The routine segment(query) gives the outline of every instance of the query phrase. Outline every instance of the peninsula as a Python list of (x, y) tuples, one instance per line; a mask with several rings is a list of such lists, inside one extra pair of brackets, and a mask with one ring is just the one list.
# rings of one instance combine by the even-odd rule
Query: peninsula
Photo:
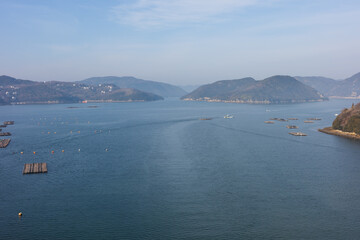
[(181, 88), (170, 84), (159, 82), (154, 81), (139, 79), (134, 77), (128, 76), (123, 77), (111, 76), (104, 77), (94, 77), (83, 80), (78, 82), (79, 83), (92, 85), (105, 84), (112, 84), (118, 87), (123, 88), (131, 88), (146, 92), (153, 93), (160, 96), (165, 97), (180, 97), (188, 93)]
[(356, 105), (353, 104), (351, 108), (349, 109), (346, 108), (337, 116), (332, 125), (332, 127), (328, 127), (323, 129), (319, 129), (319, 131), (324, 133), (355, 139), (359, 139), (360, 141), (360, 102)]
[(144, 101), (148, 101), (163, 100), (163, 97), (150, 93), (131, 88), (121, 88), (113, 84), (106, 84), (90, 85), (81, 83), (53, 81), (47, 82), (39, 82), (17, 79), (7, 76), (0, 76), (0, 105), (19, 104), (33, 104), (56, 103), (74, 103), (86, 101), (87, 102), (121, 102)]

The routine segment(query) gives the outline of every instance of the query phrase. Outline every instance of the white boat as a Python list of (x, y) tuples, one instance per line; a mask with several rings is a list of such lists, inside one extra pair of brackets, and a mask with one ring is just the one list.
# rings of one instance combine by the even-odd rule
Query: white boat
[(232, 115), (227, 114), (227, 115), (224, 116), (224, 118), (230, 119), (235, 117)]

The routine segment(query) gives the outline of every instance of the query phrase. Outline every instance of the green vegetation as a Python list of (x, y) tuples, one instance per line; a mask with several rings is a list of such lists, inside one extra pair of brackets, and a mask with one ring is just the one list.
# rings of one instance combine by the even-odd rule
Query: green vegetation
[(345, 125), (344, 130), (344, 131), (349, 132), (354, 132), (358, 134), (360, 134), (360, 115), (356, 115), (358, 116), (352, 116), (349, 120), (347, 124)]
[(67, 82), (39, 82), (20, 80), (5, 76), (0, 76), (0, 105), (13, 104), (47, 103), (74, 103), (86, 100), (93, 101), (149, 101), (162, 100), (163, 98), (155, 94), (144, 92), (136, 89), (126, 88), (120, 88), (117, 86), (110, 84), (105, 84), (93, 86), (79, 83)]
[(106, 77), (95, 77), (86, 79), (79, 82), (79, 83), (95, 85), (104, 84), (112, 84), (118, 87), (123, 88), (132, 88), (137, 89), (142, 91), (156, 94), (163, 97), (180, 97), (186, 94), (184, 90), (179, 87), (169, 84), (160, 82), (145, 80), (140, 79), (132, 77), (124, 77), (108, 76)]
[(298, 81), (294, 78), (289, 76), (273, 76), (261, 81), (257, 81), (252, 78), (247, 78), (236, 80), (225, 80), (202, 86), (182, 98), (182, 99), (187, 100), (212, 101), (228, 101), (233, 102), (256, 103), (289, 103), (315, 101), (321, 101), (327, 99), (322, 96), (314, 89)]
[(332, 128), (334, 129), (343, 131), (348, 132), (354, 132), (358, 134), (360, 134), (360, 102), (356, 105), (352, 104), (354, 105), (349, 109), (344, 109), (341, 114), (339, 114), (332, 124)]

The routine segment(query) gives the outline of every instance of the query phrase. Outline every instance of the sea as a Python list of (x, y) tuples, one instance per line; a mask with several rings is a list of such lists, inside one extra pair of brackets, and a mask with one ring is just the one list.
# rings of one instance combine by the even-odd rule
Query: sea
[[(333, 100), (322, 102), (294, 104), (262, 105), (181, 101), (176, 99), (152, 102), (68, 104), (0, 106), (0, 121), (14, 120), (16, 124), (5, 127), (2, 132), (11, 132), (11, 142), (8, 147), (0, 150), (0, 239), (221, 239), (360, 239), (360, 141), (324, 134), (317, 130), (331, 125), (335, 115), (360, 100)], [(48, 172), (41, 174), (22, 174), (25, 163), (47, 163)], [(271, 118), (299, 118), (288, 122), (276, 121), (272, 124), (265, 124)], [(287, 134), (293, 131), (303, 132), (308, 136), (294, 136)], [(321, 118), (311, 123), (303, 123), (309, 118)], [(288, 129), (285, 125), (296, 125), (300, 129)], [(231, 119), (223, 118), (226, 114), (234, 115)]]

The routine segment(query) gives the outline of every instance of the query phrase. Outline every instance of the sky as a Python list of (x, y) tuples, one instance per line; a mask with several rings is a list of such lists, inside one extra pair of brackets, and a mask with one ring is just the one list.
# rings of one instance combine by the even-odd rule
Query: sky
[(199, 85), (219, 80), (252, 77), (259, 80), (275, 75), (308, 76), (323, 76), (338, 79), (344, 79), (360, 71), (360, 1), (354, 0), (164, 0), (0, 0), (0, 75), (8, 75), (16, 78), (40, 81), (76, 81), (95, 76), (128, 76), (180, 85)]

